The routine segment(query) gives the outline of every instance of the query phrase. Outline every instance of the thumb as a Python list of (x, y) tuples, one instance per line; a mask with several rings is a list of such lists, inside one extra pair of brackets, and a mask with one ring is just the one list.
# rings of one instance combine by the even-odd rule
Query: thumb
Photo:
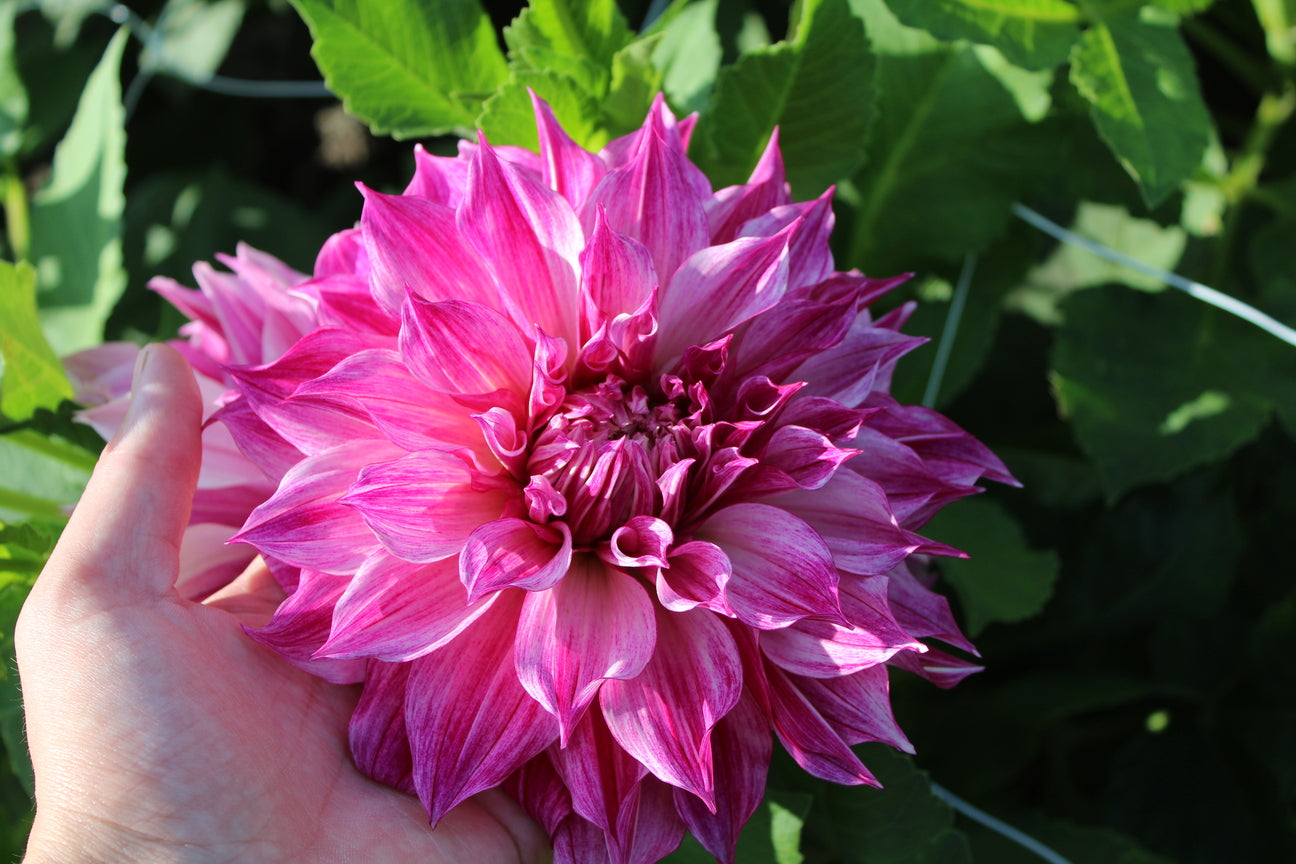
[(142, 350), (134, 372), (130, 405), (124, 422), (106, 448), (40, 580), (74, 591), (94, 594), (96, 605), (154, 599), (172, 590), (178, 573), (180, 541), (187, 525), (201, 460), (202, 401), (189, 364), (173, 347), (155, 343)]

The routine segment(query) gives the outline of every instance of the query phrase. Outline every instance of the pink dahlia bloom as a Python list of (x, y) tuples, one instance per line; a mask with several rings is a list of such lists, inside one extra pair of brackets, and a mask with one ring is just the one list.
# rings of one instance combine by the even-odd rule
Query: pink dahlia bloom
[(887, 394), (894, 362), (921, 341), (899, 333), (909, 306), (875, 319), (868, 305), (899, 281), (836, 271), (828, 245), (833, 219), (829, 198), (792, 202), (775, 137), (748, 183), (715, 191), (685, 154), (693, 120), (677, 121), (659, 99), (641, 129), (593, 154), (574, 144), (537, 100), (540, 153), (469, 143), (455, 159), (417, 152), (416, 176), (401, 196), (367, 190), (360, 226), (329, 241), (314, 275), (287, 293), (308, 301), (298, 339), (252, 344), (270, 329), (254, 314), (211, 313), (237, 285), (254, 283), (250, 267), (202, 284), (209, 307), (188, 298), (203, 372), (234, 389), (216, 414), (246, 458), (276, 485), (233, 538), (264, 553), (289, 592), (270, 624), (251, 635), (295, 663), (337, 682), (364, 682), (349, 734), (356, 763), (372, 777), (418, 796), (434, 822), (471, 794), (502, 785), (552, 834), (558, 862), (654, 862), (671, 851), (688, 829), (721, 861), (732, 861), (739, 831), (761, 801), (774, 737), (808, 772), (836, 783), (877, 783), (849, 746), (872, 740), (911, 750), (888, 705), (889, 667), (901, 667), (948, 687), (978, 667), (921, 640), (931, 637), (971, 653), (943, 598), (929, 589), (929, 556), (959, 554), (916, 533), (941, 505), (976, 491), (979, 478), (1014, 482), (996, 456), (936, 412), (900, 405)]

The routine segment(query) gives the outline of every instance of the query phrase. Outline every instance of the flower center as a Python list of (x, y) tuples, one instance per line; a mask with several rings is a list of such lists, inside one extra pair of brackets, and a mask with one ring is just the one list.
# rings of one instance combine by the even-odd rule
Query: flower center
[(532, 477), (525, 494), (533, 520), (558, 515), (569, 525), (576, 548), (587, 547), (609, 538), (612, 532), (636, 515), (658, 515), (662, 503), (656, 480), (692, 448), (690, 432), (698, 419), (688, 399), (683, 396), (652, 398), (641, 385), (630, 385), (614, 376), (596, 385), (571, 393), (535, 434), (526, 472)]

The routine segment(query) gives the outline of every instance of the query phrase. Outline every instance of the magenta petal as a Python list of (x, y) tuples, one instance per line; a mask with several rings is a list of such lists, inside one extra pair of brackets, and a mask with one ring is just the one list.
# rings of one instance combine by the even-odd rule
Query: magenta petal
[(669, 280), (662, 296), (656, 356), (660, 365), (679, 357), (689, 346), (705, 344), (718, 338), (743, 322), (772, 307), (783, 297), (787, 287), (788, 264), (786, 232), (767, 238), (742, 238), (723, 245), (703, 249), (685, 261)]
[(888, 603), (901, 627), (917, 638), (935, 637), (972, 654), (977, 655), (977, 650), (961, 631), (954, 618), (946, 598), (924, 586), (914, 574), (913, 567), (922, 566), (918, 562), (927, 560), (918, 556), (904, 562), (888, 574)]
[(763, 504), (746, 503), (731, 506), (714, 514), (698, 528), (697, 537), (716, 544), (725, 552), (732, 566), (732, 575), (725, 590), (728, 601), (741, 621), (761, 629), (779, 628), (807, 617), (817, 617), (844, 622), (837, 590), (838, 574), (828, 547), (809, 525), (786, 511)]
[(470, 163), (465, 200), (457, 215), (458, 227), (486, 262), (499, 285), (515, 321), (524, 328), (538, 326), (548, 334), (574, 342), (577, 331), (577, 260), (585, 239), (570, 203), (539, 180), (505, 161), (482, 138)]
[(416, 794), (412, 774), (413, 762), (405, 720), (405, 696), (410, 666), (404, 663), (367, 663), (363, 692), (349, 722), (349, 739), (352, 756), (357, 766), (365, 775), (408, 794)]
[(338, 502), (365, 466), (372, 462), (395, 457), (400, 451), (392, 445), (368, 440), (341, 446), (317, 456), (306, 458), (285, 475), (277, 493), (251, 513), (241, 531), (232, 539), (251, 544), (263, 553), (272, 555), (294, 566), (332, 572), (354, 572), (377, 546), (373, 535), (355, 510)]
[(802, 768), (811, 774), (825, 780), (846, 785), (868, 784), (877, 787), (882, 786), (862, 763), (831, 725), (807, 699), (792, 678), (777, 668), (769, 667), (767, 671), (774, 729), (784, 746)]
[(769, 718), (749, 691), (744, 693), (735, 708), (721, 719), (715, 730), (713, 749), (716, 788), (725, 792), (717, 797), (717, 812), (711, 813), (694, 797), (677, 790), (674, 794), (675, 806), (693, 834), (708, 851), (724, 864), (733, 864), (739, 832), (763, 800), (767, 772), (773, 748)]
[(360, 186), (366, 200), (361, 219), (367, 253), (372, 264), (370, 283), (374, 298), (389, 314), (398, 315), (409, 291), (430, 302), (454, 299), (500, 308), (499, 292), (492, 277), (476, 253), (459, 233), (454, 210), (418, 197), (385, 195)]
[(559, 522), (543, 526), (521, 518), (507, 518), (487, 522), (476, 528), (467, 538), (459, 559), (459, 576), (472, 600), (509, 587), (515, 587), (533, 591), (542, 591), (555, 585), (568, 574), (572, 561), (571, 534), (565, 523)]
[(545, 183), (565, 198), (575, 209), (582, 204), (606, 172), (606, 167), (600, 159), (575, 143), (560, 126), (550, 107), (533, 92), (529, 91), (535, 116)]
[(670, 526), (662, 520), (651, 516), (641, 515), (633, 517), (624, 525), (614, 531), (606, 549), (600, 548), (599, 555), (608, 562), (623, 567), (667, 567), (666, 557), (674, 538)]
[(782, 629), (762, 632), (760, 639), (761, 649), (767, 658), (782, 668), (797, 675), (817, 678), (843, 676), (886, 662), (899, 651), (926, 651), (926, 646), (891, 626), (878, 632), (862, 627), (844, 627), (827, 622), (803, 621)]
[(558, 718), (563, 743), (605, 679), (629, 679), (639, 675), (653, 654), (655, 642), (655, 626), (652, 602), (642, 585), (626, 573), (587, 554), (576, 557), (566, 575), (550, 589), (528, 593), (523, 607), (516, 648), (517, 674), (524, 688), (547, 710)]
[(295, 589), (280, 605), (267, 625), (257, 630), (247, 629), (248, 635), (257, 642), (273, 649), (294, 665), (337, 684), (351, 684), (362, 680), (365, 667), (364, 660), (315, 659), (314, 653), (327, 639), (331, 621), (333, 605), (344, 590), (349, 577), (303, 569)]
[(648, 774), (646, 767), (623, 749), (612, 736), (601, 711), (594, 710), (585, 713), (571, 731), (570, 737), (562, 747), (550, 747), (549, 754), (555, 768), (570, 793), (572, 809), (583, 818), (605, 831), (615, 832), (619, 813), (626, 801)]
[(983, 670), (984, 667), (937, 649), (930, 649), (924, 653), (900, 652), (887, 661), (890, 665), (907, 670), (927, 679), (942, 689), (951, 688), (970, 675)]
[(713, 614), (701, 610), (673, 613), (657, 608), (657, 648), (643, 672), (635, 680), (606, 680), (600, 692), (600, 701), (608, 726), (617, 742), (661, 780), (698, 796), (712, 809), (715, 805), (715, 789), (712, 765), (711, 731), (717, 722), (735, 706), (741, 691), (741, 666), (732, 637)]
[(732, 566), (728, 557), (721, 548), (709, 542), (695, 540), (681, 544), (671, 551), (666, 566), (657, 570), (656, 587), (659, 600), (666, 609), (675, 612), (683, 612), (700, 605), (726, 615), (734, 615), (725, 597), (725, 589), (732, 575)]
[(819, 679), (815, 678), (800, 678), (797, 685), (804, 696), (838, 733), (846, 743), (851, 745), (872, 741), (882, 742), (912, 755), (914, 748), (897, 724), (890, 703), (887, 665), (878, 665), (844, 677)]
[(850, 470), (837, 471), (822, 488), (811, 491), (796, 490), (771, 497), (771, 502), (790, 511), (811, 525), (824, 539), (841, 569), (862, 575), (880, 575), (889, 571), (911, 553), (923, 550), (929, 541), (900, 527), (892, 514), (883, 488)]
[(431, 303), (410, 296), (401, 310), (400, 350), (404, 360), (415, 375), (435, 391), (456, 394), (487, 394), (502, 389), (518, 395), (520, 401), (529, 392), (531, 377), (531, 352), (514, 325), (498, 313), (482, 305), (454, 300)]
[(443, 451), (425, 450), (405, 455), (401, 458), (364, 468), (340, 502), (355, 509), (382, 545), (399, 558), (412, 562), (427, 563), (459, 553), (468, 537), (478, 525), (498, 519), (509, 498), (507, 484), (486, 482), (487, 478), (480, 478), (458, 455)]
[(651, 297), (658, 281), (648, 250), (641, 243), (611, 230), (601, 208), (596, 215), (592, 236), (580, 255), (581, 273), (581, 292), (586, 304), (587, 329), (591, 333), (618, 315), (634, 313)]
[(583, 224), (592, 232), (597, 212), (602, 209), (612, 229), (641, 243), (647, 248), (655, 271), (663, 281), (668, 280), (684, 260), (708, 245), (708, 230), (703, 199), (690, 181), (688, 160), (682, 150), (671, 146), (651, 117), (641, 132), (637, 148), (627, 163), (608, 174), (593, 192), (581, 214)]
[(329, 639), (315, 654), (321, 657), (370, 657), (387, 662), (402, 662), (415, 659), (439, 648), (463, 631), (489, 607), (492, 598), (469, 604), (467, 593), (459, 580), (456, 562), (450, 559), (428, 564), (412, 564), (393, 557), (384, 551), (373, 555), (361, 567), (335, 606)]
[(655, 864), (679, 846), (686, 828), (675, 807), (672, 787), (648, 775), (639, 783), (635, 794), (624, 803), (618, 816), (615, 834), (610, 845), (614, 864)]
[(414, 146), (415, 168), (414, 174), (403, 195), (421, 197), (450, 208), (457, 208), (461, 203), (469, 165), (461, 158), (432, 155), (420, 143)]
[(385, 349), (371, 349), (349, 357), (319, 378), (304, 383), (297, 389), (297, 398), (308, 399), (315, 405), (334, 405), (339, 412), (355, 406), (365, 411), (376, 426), (390, 440), (408, 450), (450, 445), (475, 447), (485, 456), (478, 427), (465, 408), (449, 396), (430, 389), (412, 375), (397, 352)]
[(557, 737), (557, 723), (517, 682), (513, 648), (522, 598), (519, 591), (501, 597), (465, 634), (440, 650), (412, 662), (406, 697), (406, 720), (413, 754), (415, 787), (434, 824), (450, 809), (473, 794), (498, 785), (525, 762), (539, 753)]

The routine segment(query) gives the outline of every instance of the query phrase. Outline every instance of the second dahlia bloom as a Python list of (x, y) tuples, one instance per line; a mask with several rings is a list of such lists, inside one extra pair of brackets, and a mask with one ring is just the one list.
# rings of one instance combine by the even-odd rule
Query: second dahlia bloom
[(653, 862), (672, 851), (687, 828), (719, 859), (731, 862), (738, 833), (761, 800), (774, 738), (811, 774), (840, 783), (876, 782), (848, 745), (874, 740), (909, 749), (888, 705), (888, 669), (899, 666), (948, 687), (977, 667), (920, 641), (931, 636), (971, 652), (942, 598), (925, 587), (925, 556), (958, 554), (915, 533), (942, 504), (973, 492), (978, 478), (1013, 481), (991, 452), (935, 412), (899, 405), (887, 394), (893, 363), (920, 341), (897, 332), (909, 308), (874, 319), (867, 306), (896, 283), (833, 269), (830, 198), (792, 202), (775, 139), (747, 184), (715, 191), (685, 154), (692, 121), (678, 122), (659, 100), (641, 129), (594, 154), (574, 144), (537, 100), (541, 153), (468, 144), (456, 159), (418, 153), (416, 177), (402, 196), (367, 191), (359, 231), (346, 232), (349, 278), (365, 280), (367, 295), (315, 286), (321, 324), (273, 362), (229, 368), (244, 405), (230, 430), (246, 455), (283, 479), (235, 537), (300, 573), (271, 623), (252, 636), (330, 680), (364, 683), (349, 735), (356, 763), (374, 778), (418, 795), (434, 822), (467, 796), (502, 784), (553, 836), (558, 862)]

